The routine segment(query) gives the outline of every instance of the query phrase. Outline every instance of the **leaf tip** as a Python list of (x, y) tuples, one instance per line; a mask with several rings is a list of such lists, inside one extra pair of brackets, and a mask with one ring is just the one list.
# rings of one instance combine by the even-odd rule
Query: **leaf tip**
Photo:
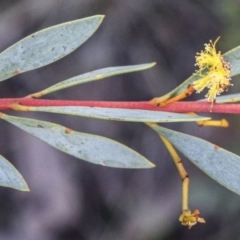
[(101, 22), (103, 21), (106, 15), (98, 15), (94, 16), (100, 18)]
[(156, 62), (151, 62), (153, 63), (149, 63), (145, 65), (145, 69), (148, 69), (153, 67), (158, 63)]
[(140, 167), (141, 168), (148, 168), (148, 169), (156, 167), (156, 165), (150, 161), (148, 159), (147, 162), (145, 160), (144, 166)]
[(30, 191), (28, 184), (24, 181), (26, 180), (22, 179), (23, 182), (22, 183), (23, 186), (22, 187), (17, 189), (18, 190), (25, 192), (30, 192)]
[[(14, 189), (17, 190), (24, 192), (30, 192), (30, 190), (26, 182), (24, 181), (22, 184), (22, 186), (17, 185), (19, 186), (15, 186), (11, 185), (12, 186), (8, 185), (10, 186), (6, 186), (4, 187), (9, 187)], [(0, 186), (5, 186), (3, 185), (2, 185)]]
[(30, 190), (28, 186), (25, 186), (27, 187), (21, 190), (25, 192), (30, 192)]
[(150, 167), (148, 168), (153, 168), (157, 166), (151, 162), (149, 162)]

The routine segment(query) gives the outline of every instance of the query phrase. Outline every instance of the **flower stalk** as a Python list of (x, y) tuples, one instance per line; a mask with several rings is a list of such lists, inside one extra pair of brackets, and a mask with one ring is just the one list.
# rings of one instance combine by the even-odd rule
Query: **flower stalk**
[(180, 177), (182, 181), (182, 212), (179, 218), (179, 221), (183, 224), (181, 225), (187, 226), (190, 230), (190, 228), (198, 223), (205, 223), (205, 222), (204, 218), (199, 218), (200, 213), (197, 209), (193, 211), (193, 214), (189, 208), (188, 204), (189, 194), (189, 186), (190, 180), (187, 172), (184, 167), (181, 159), (172, 145), (167, 139), (159, 134), (159, 136), (167, 149), (172, 158), (179, 173)]

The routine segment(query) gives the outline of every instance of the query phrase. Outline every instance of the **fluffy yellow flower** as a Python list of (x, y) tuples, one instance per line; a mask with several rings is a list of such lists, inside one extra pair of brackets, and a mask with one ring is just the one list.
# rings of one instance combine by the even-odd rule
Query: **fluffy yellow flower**
[(204, 45), (205, 49), (196, 55), (196, 62), (195, 66), (196, 66), (200, 69), (196, 71), (197, 76), (198, 75), (202, 77), (194, 82), (193, 83), (193, 87), (197, 93), (201, 92), (205, 88), (209, 89), (206, 97), (210, 102), (214, 102), (216, 96), (221, 94), (225, 90), (227, 89), (230, 84), (230, 79), (231, 81), (230, 74), (231, 70), (230, 68), (230, 64), (224, 60), (220, 52), (216, 52), (216, 43), (219, 38), (213, 43), (211, 40), (210, 43)]

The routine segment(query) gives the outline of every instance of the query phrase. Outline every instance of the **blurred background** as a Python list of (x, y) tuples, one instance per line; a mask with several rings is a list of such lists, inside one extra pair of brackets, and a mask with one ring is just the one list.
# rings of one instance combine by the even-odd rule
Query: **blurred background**
[[(221, 186), (199, 170), (187, 159), (182, 156), (184, 164), (190, 176), (190, 206), (193, 211), (197, 207), (207, 223), (195, 226), (190, 230), (182, 226), (178, 220), (181, 210), (181, 182), (172, 160), (155, 133), (142, 124), (98, 120), (52, 114), (34, 113), (11, 113), (20, 116), (26, 116), (55, 122), (79, 131), (97, 134), (114, 139), (138, 151), (157, 165), (154, 169), (140, 170), (113, 169), (91, 164), (64, 154), (3, 121), (0, 127), (1, 138), (0, 143), (1, 154), (12, 162), (23, 175), (29, 185), (31, 192), (19, 192), (12, 189), (0, 188), (0, 239), (5, 240), (123, 240), (222, 239), (240, 239), (240, 197)], [(103, 23), (94, 35), (71, 55), (49, 66), (20, 75), (1, 83), (0, 91), (1, 97), (20, 97), (40, 90), (60, 81), (79, 74), (109, 66), (132, 65), (157, 61), (158, 65), (147, 71), (119, 76), (75, 87), (49, 95), (48, 98), (56, 99), (126, 101), (144, 101), (167, 93), (191, 75), (194, 71), (195, 54), (203, 49), (203, 44), (220, 37), (218, 48), (224, 53), (240, 44), (240, 1), (188, 0), (182, 1), (168, 0), (40, 0), (0, 0), (0, 52), (25, 36), (34, 32), (59, 23), (98, 14), (107, 15)], [(240, 155), (239, 140), (239, 116), (214, 115), (216, 119), (226, 117), (230, 123), (229, 129), (211, 128), (199, 128), (193, 123), (185, 123), (165, 124), (167, 127), (203, 138)], [(229, 93), (238, 92), (239, 84), (236, 80), (234, 86), (229, 88)], [(191, 96), (192, 100), (202, 98), (204, 94)]]

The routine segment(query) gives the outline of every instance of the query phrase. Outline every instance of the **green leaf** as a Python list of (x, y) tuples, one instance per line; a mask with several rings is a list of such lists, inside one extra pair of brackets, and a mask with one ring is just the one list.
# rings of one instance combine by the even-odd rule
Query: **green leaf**
[[(238, 93), (234, 94), (230, 94), (221, 96), (218, 96), (216, 99), (216, 103), (233, 103), (240, 102), (240, 94)], [(206, 99), (200, 99), (202, 100), (197, 100), (200, 101), (206, 101)]]
[(42, 91), (41, 92), (41, 96), (57, 91), (70, 87), (80, 84), (81, 84), (97, 80), (100, 80), (109, 77), (121, 74), (139, 71), (145, 70), (154, 66), (155, 66), (156, 63), (149, 63), (147, 64), (134, 65), (130, 66), (110, 67), (93, 71), (88, 73), (82, 74), (71, 78), (58, 83)]
[(166, 100), (172, 98), (179, 95), (187, 90), (192, 83), (198, 79), (199, 79), (199, 76), (195, 75), (193, 75), (191, 76), (182, 83), (179, 85), (174, 89), (168, 93), (161, 97), (161, 99), (162, 97), (164, 102)]
[(2, 113), (1, 118), (28, 133), (45, 142), (61, 151), (76, 157), (92, 163), (99, 164), (110, 167), (123, 168), (150, 168), (155, 166), (145, 158), (138, 153), (120, 143), (104, 137), (95, 135), (78, 132), (74, 131), (70, 129), (53, 123), (31, 119), (25, 118), (15, 117), (3, 114)]
[(125, 121), (136, 122), (182, 122), (197, 121), (208, 120), (211, 118), (201, 116), (185, 114), (159, 111), (155, 111), (135, 109), (113, 108), (94, 107), (76, 106), (61, 106), (59, 107), (28, 107), (28, 111), (33, 111), (46, 112), (64, 114), (87, 117), (103, 119), (108, 120)]
[(151, 127), (159, 134), (163, 136), (168, 140), (181, 152), (191, 161), (198, 167), (212, 178), (230, 190), (240, 195), (240, 157), (216, 145), (199, 138), (178, 132), (161, 127), (157, 125)]
[(240, 46), (237, 47), (229, 51), (223, 55), (225, 61), (229, 62), (230, 63), (231, 71), (231, 77), (235, 76), (236, 75), (240, 74)]
[(49, 64), (62, 58), (67, 55), (73, 51), (82, 44), (94, 33), (101, 23), (104, 17), (105, 16), (99, 15), (95, 15), (97, 16), (90, 17), (61, 24), (42, 30), (31, 35), (23, 39), (10, 47), (0, 54), (0, 81), (7, 79), (15, 75), (41, 67)]
[(22, 191), (29, 191), (27, 184), (20, 173), (18, 171), (9, 161), (2, 156), (0, 154), (0, 186), (8, 187), (16, 189)]

